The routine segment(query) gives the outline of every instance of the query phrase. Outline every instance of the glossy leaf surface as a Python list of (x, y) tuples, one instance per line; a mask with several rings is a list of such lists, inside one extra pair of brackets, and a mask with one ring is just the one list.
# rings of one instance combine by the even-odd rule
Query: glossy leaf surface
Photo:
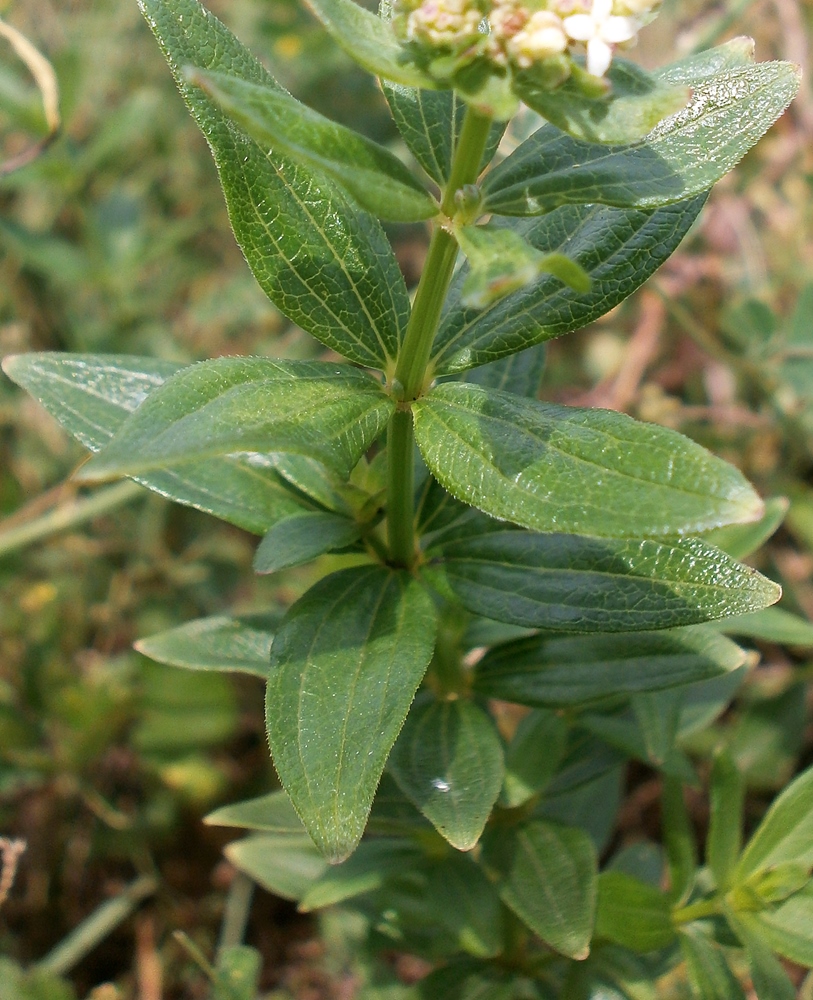
[(447, 840), (459, 850), (466, 851), (474, 847), (479, 839), (499, 793), (503, 778), (503, 753), (500, 740), (490, 716), (476, 704), (463, 699), (446, 701), (422, 700), (413, 707), (390, 757), (388, 769), (404, 792)]
[(510, 227), (542, 253), (562, 252), (578, 264), (591, 279), (591, 291), (586, 294), (569, 289), (552, 276), (547, 276), (482, 310), (465, 309), (459, 299), (468, 269), (464, 266), (453, 282), (446, 311), (432, 352), (435, 375), (449, 374), (484, 364), (575, 330), (604, 315), (646, 281), (678, 246), (702, 208), (706, 197), (702, 196), (653, 212), (614, 208), (598, 205), (565, 206), (539, 219), (515, 220)]
[(595, 913), (597, 878), (597, 861), (594, 847), (587, 834), (578, 829), (536, 820), (512, 831), (499, 833), (500, 844), (489, 842), (486, 859), (501, 875), (499, 886), (501, 898), (542, 940), (556, 950), (571, 958), (582, 959), (588, 955)]
[(266, 678), (274, 630), (279, 620), (279, 615), (254, 614), (235, 617), (217, 616), (196, 620), (139, 641), (135, 645), (136, 650), (157, 662), (189, 669), (247, 673)]
[(444, 383), (414, 403), (415, 436), (425, 462), (436, 479), (454, 496), (498, 519), (507, 520), (538, 531), (580, 533), (614, 538), (687, 534), (725, 523), (754, 520), (762, 514), (762, 502), (738, 470), (683, 436), (659, 426), (637, 422), (618, 412), (567, 407), (524, 400), (510, 394), (461, 383)]
[(691, 683), (732, 670), (744, 661), (744, 653), (732, 643), (717, 643), (718, 635), (707, 629), (690, 627), (658, 632), (611, 635), (554, 637), (539, 635), (495, 647), (476, 666), (474, 686), (481, 694), (523, 704), (554, 707), (584, 704), (623, 693), (627, 695), (637, 691), (652, 691)]
[(569, 137), (553, 127), (541, 128), (487, 176), (483, 186), (486, 210), (505, 215), (539, 215), (566, 203), (597, 203), (650, 210), (701, 194), (728, 173), (787, 107), (799, 87), (798, 68), (789, 63), (771, 62), (725, 69), (712, 77), (686, 78), (694, 93), (687, 107), (655, 126), (648, 135), (635, 145), (603, 147)]
[(595, 935), (637, 952), (645, 953), (668, 947), (675, 937), (668, 897), (656, 887), (648, 884), (619, 871), (605, 871), (598, 877), (598, 887)]
[(262, 147), (278, 150), (330, 177), (343, 187), (361, 207), (381, 218), (402, 222), (419, 221), (437, 214), (439, 206), (408, 169), (388, 150), (358, 133), (326, 118), (277, 88), (270, 88), (221, 73), (207, 73), (196, 71), (190, 79), (213, 98), (231, 119), (235, 121)]
[(348, 546), (359, 538), (360, 530), (356, 523), (342, 516), (326, 512), (305, 512), (282, 519), (269, 530), (258, 547), (254, 559), (254, 569), (258, 574), (271, 573), (286, 568), (301, 565), (327, 552)]
[(277, 630), (273, 647), (267, 697), (267, 723), (272, 754), (278, 774), (306, 828), (324, 855), (334, 864), (349, 856), (361, 837), (384, 765), (434, 650), (435, 618), (431, 599), (410, 575), (377, 567), (360, 567), (337, 572), (321, 580), (294, 604)]
[(316, 457), (338, 473), (347, 475), (383, 429), (394, 405), (373, 378), (350, 366), (333, 365), (321, 362), (279, 362), (266, 359), (233, 357), (205, 361), (182, 370), (154, 392), (122, 426), (105, 449), (82, 468), (79, 478), (96, 479), (120, 475), (140, 474), (156, 468), (239, 451), (291, 451)]
[(450, 593), (471, 612), (515, 625), (571, 632), (631, 631), (688, 625), (735, 612), (744, 606), (759, 607), (778, 599), (777, 587), (750, 568), (734, 562), (729, 557), (693, 538), (668, 545), (651, 540), (637, 542), (572, 535), (542, 534), (513, 531), (498, 531), (447, 542), (442, 535), (429, 552), (432, 557), (422, 572), (441, 592)]
[(332, 181), (318, 179), (312, 170), (282, 155), (263, 151), (196, 87), (187, 82), (183, 73), (188, 65), (227, 74), (270, 88), (278, 87), (273, 78), (240, 42), (196, 0), (140, 0), (141, 9), (157, 38), (188, 107), (210, 145), (218, 169), (235, 235), (260, 286), (284, 314), (333, 350), (362, 365), (385, 369), (396, 351), (399, 335), (409, 310), (406, 288), (383, 231), (372, 217), (358, 212)]
[[(129, 356), (44, 353), (6, 357), (3, 368), (9, 376), (37, 399), (66, 430), (92, 451), (98, 451), (107, 444), (132, 412), (155, 390), (184, 367), (171, 362)], [(136, 479), (142, 485), (173, 500), (192, 506), (258, 534), (263, 534), (277, 519), (301, 511), (304, 503), (291, 493), (262, 456), (246, 454), (216, 457), (154, 472)]]

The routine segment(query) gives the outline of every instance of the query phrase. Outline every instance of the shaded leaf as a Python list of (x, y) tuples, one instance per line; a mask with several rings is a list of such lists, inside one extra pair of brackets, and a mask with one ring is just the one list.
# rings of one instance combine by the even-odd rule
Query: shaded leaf
[(256, 551), (253, 564), (255, 572), (260, 574), (271, 573), (287, 568), (301, 565), (327, 552), (346, 547), (356, 541), (360, 535), (360, 528), (357, 523), (339, 515), (318, 511), (310, 511), (288, 517), (277, 522), (266, 534)]
[(489, 389), (496, 389), (533, 399), (537, 398), (545, 368), (546, 349), (543, 343), (520, 352), (471, 370), (466, 376), (465, 380)]
[(228, 844), (224, 849), (224, 853), (230, 862), (268, 891), (285, 899), (299, 900), (327, 868), (327, 863), (307, 835), (268, 835), (256, 834)]
[(507, 808), (516, 808), (544, 789), (555, 773), (560, 763), (566, 747), (568, 727), (564, 719), (553, 711), (536, 710), (530, 713), (521, 720), (505, 753), (505, 774), (501, 799)]
[[(184, 366), (170, 362), (130, 356), (41, 353), (6, 357), (2, 365), (8, 376), (32, 394), (66, 430), (92, 451), (97, 451), (106, 445), (132, 412), (155, 390)], [(303, 502), (295, 498), (262, 456), (247, 454), (217, 457), (185, 464), (179, 468), (163, 469), (135, 479), (138, 483), (170, 499), (192, 506), (261, 535), (278, 519), (302, 510)]]
[(732, 972), (722, 952), (700, 931), (689, 927), (682, 930), (680, 936), (680, 944), (693, 994), (699, 1000), (745, 1000), (745, 995), (741, 985)]
[(706, 847), (706, 859), (719, 889), (723, 890), (729, 888), (732, 874), (740, 854), (742, 843), (742, 830), (744, 814), (745, 786), (742, 776), (728, 752), (722, 749), (715, 756), (711, 775), (710, 796), (710, 819)]
[(413, 707), (389, 759), (388, 769), (404, 792), (453, 846), (464, 851), (472, 849), (479, 839), (501, 787), (504, 772), (502, 746), (493, 721), (482, 708), (464, 699), (438, 701), (426, 699), (418, 701)]
[(151, 394), (125, 422), (105, 449), (80, 469), (79, 479), (95, 479), (146, 472), (152, 469), (243, 450), (289, 451), (315, 456), (338, 473), (347, 475), (367, 448), (381, 433), (394, 406), (375, 379), (354, 368), (319, 362), (279, 362), (261, 358), (230, 357), (201, 362), (179, 372)]
[(382, 770), (434, 650), (435, 616), (431, 600), (419, 584), (407, 574), (378, 567), (359, 567), (334, 573), (319, 582), (293, 605), (278, 628), (273, 647), (267, 697), (267, 726), (275, 767), (309, 833), (327, 858), (335, 864), (350, 855), (361, 837)]
[(813, 647), (813, 624), (800, 617), (781, 608), (771, 607), (745, 614), (736, 615), (718, 623), (716, 627), (729, 634), (793, 646)]
[(340, 865), (329, 867), (307, 891), (300, 901), (299, 909), (306, 912), (332, 905), (381, 888), (388, 878), (396, 876), (413, 867), (422, 854), (421, 849), (410, 841), (385, 840), (365, 840), (359, 845), (354, 854)]
[(813, 881), (776, 907), (752, 914), (743, 912), (737, 913), (737, 925), (743, 927), (773, 952), (805, 968), (813, 968)]
[[(484, 873), (482, 866), (469, 856), (451, 853), (429, 869), (427, 890), (428, 900), (441, 923), (452, 933), (462, 949), (474, 957), (494, 957), (502, 951), (503, 914), (497, 889)], [(449, 900), (454, 900), (454, 906), (449, 905)]]
[(204, 817), (204, 823), (215, 826), (236, 827), (270, 833), (298, 835), (304, 834), (304, 829), (287, 794), (281, 790), (248, 800), (223, 806)]
[(256, 949), (242, 945), (232, 945), (222, 949), (219, 955), (213, 987), (213, 1000), (255, 1000), (258, 988), (262, 964), (262, 956)]
[[(444, 383), (413, 403), (416, 439), (427, 466), (438, 481), (457, 498), (495, 517), (537, 530), (591, 534), (603, 537), (632, 537), (685, 534), (726, 523), (752, 520), (761, 516), (762, 502), (738, 470), (683, 436), (659, 426), (637, 422), (621, 413), (539, 403), (464, 383)], [(766, 604), (779, 598), (778, 588), (766, 582)]]
[(752, 981), (758, 1000), (796, 1000), (797, 994), (796, 990), (782, 966), (772, 953), (770, 949), (763, 941), (758, 932), (754, 934), (752, 927), (736, 918), (729, 917), (733, 929), (744, 945), (748, 956)]
[(267, 679), (271, 646), (274, 632), (280, 616), (271, 614), (254, 614), (235, 617), (217, 616), (196, 620), (138, 641), (135, 645), (137, 651), (160, 663), (196, 670), (232, 671), (253, 674)]
[(645, 953), (668, 947), (676, 937), (672, 923), (669, 898), (656, 887), (619, 871), (605, 871), (599, 875), (596, 914), (595, 935), (637, 952)]
[(813, 867), (813, 767), (796, 777), (773, 802), (746, 846), (733, 872), (734, 882), (743, 882), (754, 873), (785, 862), (799, 862)]
[(789, 500), (784, 497), (773, 497), (765, 501), (765, 513), (759, 521), (745, 525), (730, 525), (715, 529), (705, 534), (704, 540), (722, 549), (736, 559), (744, 559), (754, 553), (770, 538), (783, 522), (789, 508)]

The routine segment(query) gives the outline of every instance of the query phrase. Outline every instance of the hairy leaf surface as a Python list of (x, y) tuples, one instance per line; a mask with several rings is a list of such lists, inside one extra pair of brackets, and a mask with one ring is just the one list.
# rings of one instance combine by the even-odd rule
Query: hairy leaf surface
[(279, 520), (264, 537), (255, 554), (254, 565), (255, 572), (262, 574), (301, 565), (327, 552), (346, 547), (359, 539), (360, 528), (354, 521), (336, 514), (313, 510)]

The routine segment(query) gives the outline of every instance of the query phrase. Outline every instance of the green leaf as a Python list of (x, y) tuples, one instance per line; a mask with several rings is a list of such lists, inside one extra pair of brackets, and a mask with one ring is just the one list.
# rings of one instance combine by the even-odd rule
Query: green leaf
[(776, 907), (752, 914), (743, 912), (737, 914), (738, 926), (743, 926), (772, 951), (791, 961), (808, 968), (813, 968), (813, 882), (809, 882), (807, 886)]
[[(417, 89), (384, 81), (382, 87), (396, 125), (406, 145), (429, 176), (441, 187), (448, 181), (455, 149), (459, 138), (466, 106), (453, 89), (438, 91)], [(482, 162), (483, 166), (491, 161), (505, 129), (505, 123), (495, 123), (491, 129)]]
[(595, 205), (565, 206), (539, 219), (516, 220), (507, 225), (543, 253), (563, 252), (589, 275), (592, 290), (586, 295), (568, 288), (552, 276), (542, 276), (538, 281), (482, 310), (464, 309), (459, 298), (468, 271), (464, 265), (452, 285), (446, 313), (433, 347), (434, 375), (451, 374), (487, 363), (578, 329), (605, 314), (638, 288), (673, 252), (703, 208), (705, 196), (650, 212)]
[(223, 949), (219, 955), (213, 987), (213, 1000), (256, 1000), (262, 964), (262, 956), (256, 949), (242, 945), (232, 945)]
[[(762, 515), (762, 502), (738, 470), (683, 436), (660, 426), (638, 422), (621, 413), (544, 404), (464, 383), (444, 383), (413, 404), (416, 440), (428, 467), (437, 480), (455, 497), (495, 517), (540, 531), (581, 533), (614, 538), (686, 534), (726, 523), (754, 520)], [(780, 589), (766, 580), (763, 606), (779, 598)]]
[(667, 770), (674, 751), (685, 689), (680, 686), (656, 691), (635, 693), (631, 696), (630, 701), (637, 726), (643, 740), (645, 759), (656, 767)]
[(635, 714), (628, 709), (622, 711), (615, 708), (609, 710), (589, 712), (579, 718), (579, 725), (619, 750), (626, 756), (640, 761), (658, 769), (664, 775), (678, 778), (688, 784), (697, 785), (697, 778), (689, 758), (678, 748), (672, 745), (665, 751), (659, 746), (653, 755), (650, 741), (638, 721)]
[(430, 561), (423, 568), (423, 576), (443, 593), (449, 593), (473, 613), (517, 625), (567, 632), (634, 631), (691, 624), (739, 610), (744, 606), (758, 607), (777, 597), (775, 584), (694, 538), (668, 545), (651, 540), (637, 542), (572, 535), (540, 534), (512, 530), (491, 532), (447, 541), (443, 535), (429, 550)]
[(547, 944), (570, 958), (585, 959), (589, 953), (596, 904), (597, 872), (596, 852), (590, 839), (582, 830), (536, 820), (517, 828), (497, 833), (487, 844), (486, 861), (500, 873), (499, 891), (504, 903)]
[(135, 645), (137, 651), (157, 662), (188, 669), (246, 673), (267, 678), (270, 653), (274, 631), (280, 616), (269, 614), (255, 614), (235, 617), (217, 616), (196, 620), (138, 641)]
[[(497, 956), (503, 949), (503, 917), (499, 896), (493, 883), (488, 879), (481, 866), (468, 855), (452, 853), (432, 865), (428, 873), (427, 898), (440, 923), (450, 931), (461, 948), (470, 955), (483, 958)], [(454, 906), (449, 905), (449, 900), (454, 900)]]
[(536, 83), (531, 73), (518, 75), (514, 84), (515, 91), (523, 102), (558, 128), (585, 142), (607, 144), (630, 143), (641, 139), (665, 118), (685, 107), (690, 93), (684, 84), (662, 83), (636, 65), (625, 60), (615, 59), (607, 74), (610, 89), (605, 97), (586, 97), (575, 79), (569, 80), (553, 91)]
[(546, 348), (543, 343), (517, 353), (469, 371), (464, 380), (488, 389), (495, 389), (512, 393), (532, 399), (537, 399), (545, 367)]
[(284, 899), (299, 900), (327, 869), (327, 863), (307, 835), (267, 835), (257, 834), (228, 844), (224, 849), (224, 853), (230, 862), (268, 891)]
[(715, 627), (729, 634), (762, 640), (769, 642), (802, 647), (813, 647), (813, 624), (798, 616), (782, 609), (771, 607), (745, 614), (737, 615), (717, 623)]
[(392, 363), (409, 310), (407, 292), (400, 271), (381, 227), (371, 216), (360, 212), (332, 181), (319, 179), (310, 169), (279, 154), (263, 150), (224, 116), (200, 89), (187, 83), (184, 68), (193, 64), (211, 72), (222, 72), (265, 87), (277, 88), (276, 81), (222, 24), (194, 0), (139, 0), (140, 6), (163, 51), (187, 105), (211, 147), (220, 176), (234, 233), (260, 286), (285, 315), (330, 348), (361, 365), (384, 369)]
[(561, 253), (545, 254), (531, 246), (519, 233), (507, 228), (487, 224), (459, 226), (456, 230), (457, 241), (469, 261), (469, 269), (461, 291), (461, 303), (465, 308), (482, 309), (504, 297), (532, 283), (542, 274), (550, 274), (574, 290), (584, 293), (590, 291), (590, 279), (581, 267)]
[(722, 952), (700, 931), (690, 927), (682, 929), (680, 936), (680, 945), (694, 997), (698, 1000), (746, 1000), (742, 987), (732, 972)]
[(745, 36), (738, 36), (719, 45), (687, 56), (680, 60), (658, 68), (653, 73), (659, 80), (674, 84), (688, 84), (713, 77), (726, 70), (750, 65), (754, 63), (755, 43), (752, 38)]
[(326, 118), (279, 89), (255, 84), (230, 75), (193, 70), (186, 79), (200, 87), (263, 148), (270, 147), (332, 178), (363, 208), (379, 217), (393, 221), (412, 222), (430, 218), (438, 213), (440, 207), (400, 160), (383, 147), (354, 131)]
[(538, 130), (509, 157), (489, 173), (483, 184), (485, 210), (504, 215), (540, 215), (566, 203), (599, 203), (621, 207), (647, 209), (657, 208), (701, 194), (728, 173), (789, 105), (799, 87), (799, 68), (789, 63), (771, 62), (727, 69), (713, 76), (687, 79), (694, 93), (688, 106), (659, 124), (643, 140), (633, 145), (605, 147), (571, 138), (551, 126)]
[(659, 950), (668, 947), (676, 937), (672, 923), (669, 898), (656, 887), (619, 871), (606, 871), (598, 876), (598, 884), (595, 935), (640, 953)]
[[(106, 445), (132, 412), (155, 390), (183, 367), (171, 362), (129, 356), (41, 353), (5, 357), (3, 367), (8, 376), (33, 395), (66, 430), (92, 451), (97, 451)], [(181, 468), (164, 469), (136, 479), (142, 485), (171, 499), (197, 508), (257, 534), (262, 534), (279, 518), (301, 511), (303, 505), (285, 486), (278, 476), (259, 455), (221, 456), (185, 465)]]
[(321, 506), (329, 510), (352, 518), (368, 497), (355, 487), (320, 462), (305, 455), (277, 452), (269, 455), (268, 460), (274, 469), (284, 480), (306, 496)]
[(707, 629), (690, 627), (681, 629), (612, 635), (550, 637), (543, 634), (496, 647), (487, 653), (477, 665), (474, 677), (474, 690), (485, 696), (532, 706), (563, 707), (581, 705), (616, 696), (680, 686), (735, 669), (744, 659), (742, 651), (732, 643), (718, 643), (719, 636)]
[(662, 800), (662, 828), (668, 863), (670, 886), (670, 897), (675, 905), (685, 901), (690, 894), (696, 877), (698, 855), (694, 829), (686, 805), (682, 781), (674, 777), (666, 776), (664, 780)]
[(564, 753), (568, 735), (568, 725), (562, 717), (553, 711), (538, 710), (531, 712), (520, 721), (514, 736), (505, 753), (505, 774), (502, 793), (502, 801), (507, 808), (516, 808), (543, 790), (556, 772)]
[(740, 854), (742, 843), (742, 832), (745, 798), (745, 784), (743, 778), (731, 756), (725, 749), (715, 755), (711, 776), (710, 795), (710, 820), (706, 846), (706, 859), (719, 889), (724, 890), (730, 887), (732, 874)]
[(306, 0), (315, 15), (334, 39), (355, 61), (370, 73), (407, 86), (434, 89), (438, 86), (434, 79), (420, 70), (409, 60), (407, 50), (402, 46), (388, 22), (356, 4), (353, 0)]
[(687, 688), (681, 711), (679, 734), (682, 739), (690, 737), (705, 729), (726, 710), (748, 676), (749, 668), (755, 664), (754, 655), (749, 655), (744, 665), (732, 671), (720, 674), (707, 680), (693, 683)]
[(797, 992), (782, 966), (773, 955), (770, 948), (764, 943), (758, 932), (754, 934), (750, 924), (741, 921), (733, 916), (728, 916), (732, 927), (744, 946), (748, 955), (753, 984), (758, 1000), (796, 1000)]
[(784, 862), (799, 862), (813, 867), (813, 767), (796, 777), (773, 802), (743, 852), (733, 872), (733, 882), (742, 883), (752, 874)]
[(492, 719), (482, 708), (464, 699), (445, 701), (421, 699), (413, 707), (389, 759), (388, 768), (402, 790), (448, 841), (460, 851), (471, 850), (478, 842), (500, 790), (504, 772), (502, 746)]
[(324, 855), (334, 864), (350, 855), (361, 837), (382, 770), (434, 650), (435, 614), (430, 597), (407, 573), (366, 566), (341, 571), (324, 578), (294, 604), (277, 630), (273, 647), (267, 697), (267, 719), (269, 739), (276, 769), (306, 828)]
[(314, 456), (338, 473), (347, 476), (367, 448), (381, 433), (394, 406), (374, 378), (352, 367), (321, 362), (286, 362), (257, 358), (228, 357), (205, 361), (180, 371), (147, 397), (100, 454), (92, 458), (77, 475), (84, 480), (142, 473), (156, 468), (239, 451), (290, 451)]
[(534, 812), (535, 816), (582, 829), (591, 839), (597, 852), (602, 853), (607, 849), (615, 828), (622, 801), (623, 785), (627, 762), (624, 756), (584, 730), (578, 730), (572, 734), (576, 738), (581, 737), (587, 739), (586, 748), (593, 751), (593, 759), (569, 765), (567, 758), (563, 768), (550, 783), (539, 805)]
[(300, 901), (299, 910), (306, 912), (332, 905), (381, 888), (388, 878), (403, 874), (405, 870), (412, 868), (421, 856), (421, 849), (412, 842), (385, 839), (363, 841), (352, 856), (340, 865), (329, 867), (309, 889)]
[(715, 529), (704, 535), (704, 540), (722, 549), (735, 559), (744, 559), (756, 552), (775, 532), (783, 522), (789, 507), (789, 500), (784, 497), (774, 497), (765, 501), (765, 513), (759, 521), (745, 525), (730, 525)]
[(278, 521), (266, 534), (255, 553), (254, 562), (255, 573), (265, 574), (304, 564), (324, 553), (349, 546), (360, 537), (360, 528), (358, 524), (342, 516), (326, 512), (314, 511), (294, 515)]
[(473, 962), (469, 960), (458, 960), (436, 969), (416, 985), (417, 997), (421, 1000), (517, 1000), (516, 982), (512, 973), (484, 962)]
[(305, 831), (286, 792), (280, 790), (266, 795), (221, 807), (205, 817), (204, 822), (209, 825), (241, 828), (269, 833), (297, 835), (302, 835)]

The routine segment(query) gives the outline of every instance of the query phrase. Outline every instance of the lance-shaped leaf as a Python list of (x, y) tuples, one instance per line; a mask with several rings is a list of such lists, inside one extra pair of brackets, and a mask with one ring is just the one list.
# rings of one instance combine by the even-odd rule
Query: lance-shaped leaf
[(686, 108), (657, 125), (644, 140), (628, 146), (603, 147), (574, 139), (549, 126), (537, 131), (486, 177), (483, 187), (486, 210), (505, 215), (539, 215), (565, 203), (595, 203), (634, 208), (657, 208), (701, 194), (728, 173), (789, 105), (799, 87), (799, 67), (780, 61), (727, 69), (709, 78), (690, 79), (694, 95)]
[[(128, 356), (43, 353), (7, 357), (2, 364), (8, 376), (32, 394), (66, 430), (92, 451), (98, 451), (108, 443), (130, 414), (155, 390), (183, 367), (171, 362)], [(307, 502), (293, 495), (262, 455), (221, 456), (161, 470), (135, 478), (140, 484), (168, 498), (204, 511), (257, 534), (262, 534), (279, 519), (301, 511)]]
[(235, 617), (215, 616), (196, 620), (141, 640), (134, 645), (137, 651), (157, 662), (188, 669), (247, 673), (266, 678), (274, 630), (279, 620), (280, 615), (254, 614)]
[(330, 176), (346, 190), (360, 206), (380, 218), (404, 222), (424, 220), (438, 213), (440, 207), (400, 160), (383, 147), (354, 131), (328, 119), (279, 89), (255, 84), (229, 75), (196, 70), (186, 75), (188, 79), (199, 86), (263, 148), (268, 146), (289, 155), (294, 159)]
[(456, 232), (457, 241), (469, 260), (469, 270), (461, 291), (461, 303), (467, 308), (481, 309), (536, 280), (542, 274), (551, 274), (572, 289), (585, 293), (590, 289), (590, 278), (579, 265), (560, 253), (545, 254), (535, 249), (515, 231), (490, 225), (459, 227)]
[(751, 875), (779, 864), (793, 862), (813, 865), (813, 768), (810, 768), (791, 782), (774, 801), (744, 850), (732, 874), (732, 880), (735, 884), (743, 882)]
[(581, 267), (591, 279), (591, 289), (587, 294), (573, 291), (552, 276), (543, 275), (539, 280), (482, 310), (466, 309), (459, 300), (468, 269), (463, 266), (452, 284), (446, 313), (433, 348), (433, 368), (436, 375), (450, 374), (493, 361), (577, 329), (605, 314), (639, 287), (670, 256), (697, 217), (706, 199), (701, 195), (692, 200), (650, 212), (595, 205), (567, 205), (539, 219), (516, 220), (509, 225), (531, 245), (544, 253), (561, 252)]
[(324, 553), (349, 546), (360, 537), (360, 528), (356, 522), (336, 514), (318, 511), (311, 511), (298, 514), (282, 519), (270, 529), (263, 539), (255, 554), (254, 571), (260, 574), (269, 573), (304, 564)]
[(605, 77), (610, 86), (605, 96), (587, 97), (576, 80), (572, 79), (553, 91), (538, 85), (531, 74), (521, 74), (515, 79), (514, 90), (522, 101), (554, 125), (573, 136), (591, 143), (613, 144), (633, 142), (642, 138), (662, 120), (685, 106), (691, 92), (681, 83), (663, 83), (633, 63), (616, 58)]
[(352, 856), (339, 866), (328, 867), (318, 881), (312, 885), (300, 902), (299, 909), (306, 912), (332, 905), (381, 888), (387, 880), (403, 874), (404, 870), (416, 867), (423, 860), (423, 851), (412, 841), (387, 839), (364, 840)]
[(279, 88), (275, 80), (226, 28), (195, 0), (140, 0), (141, 9), (157, 38), (188, 107), (210, 145), (218, 169), (235, 235), (259, 284), (281, 311), (327, 346), (361, 365), (385, 369), (394, 357), (409, 308), (405, 285), (386, 237), (376, 219), (358, 211), (332, 180), (318, 178), (310, 168), (276, 152), (263, 150), (228, 118), (200, 89), (188, 83), (183, 72), (189, 65), (234, 76), (271, 89)]
[(375, 75), (410, 87), (437, 88), (437, 83), (433, 78), (423, 72), (410, 61), (408, 52), (397, 38), (388, 20), (379, 17), (350, 0), (306, 0), (312, 11), (339, 45), (362, 67)]
[(719, 889), (725, 890), (730, 887), (732, 873), (741, 852), (745, 794), (745, 781), (729, 752), (723, 748), (716, 755), (712, 767), (710, 794), (710, 819), (706, 847), (706, 860)]
[(514, 625), (566, 632), (622, 632), (689, 625), (737, 612), (742, 606), (759, 607), (778, 599), (778, 587), (750, 568), (696, 539), (666, 544), (652, 540), (640, 541), (607, 540), (583, 536), (496, 531), (448, 541), (441, 535), (440, 544), (429, 549), (432, 557), (422, 572), (442, 593), (450, 593), (472, 613)]
[(737, 559), (744, 559), (752, 554), (775, 533), (784, 520), (790, 505), (789, 499), (782, 497), (773, 497), (765, 501), (765, 513), (759, 521), (746, 525), (733, 525), (713, 530), (705, 535), (705, 540), (722, 549)]
[[(418, 162), (432, 179), (441, 187), (449, 180), (453, 157), (462, 126), (466, 105), (453, 89), (439, 91), (419, 89), (382, 81), (382, 87), (396, 125), (404, 141)], [(506, 123), (496, 121), (491, 128), (482, 161), (483, 167), (491, 161), (504, 132)]]
[(267, 695), (267, 721), (270, 744), (278, 774), (304, 824), (317, 846), (333, 864), (349, 856), (361, 837), (384, 765), (434, 650), (435, 616), (431, 598), (411, 575), (378, 567), (357, 567), (327, 576), (307, 592), (290, 610), (275, 633)]
[(751, 521), (762, 514), (762, 502), (738, 470), (676, 432), (611, 411), (573, 408), (534, 402), (505, 393), (462, 383), (445, 383), (414, 403), (416, 441), (432, 474), (454, 496), (496, 518), (541, 531), (569, 532), (616, 538), (686, 534), (727, 523)]
[(753, 924), (743, 923), (733, 915), (728, 915), (729, 922), (744, 946), (748, 955), (752, 980), (758, 1000), (797, 1000), (797, 991), (780, 963), (774, 956), (770, 948), (763, 940), (759, 933), (753, 933)]
[(672, 630), (614, 635), (552, 637), (543, 635), (533, 636), (495, 647), (477, 664), (473, 686), (479, 694), (521, 704), (556, 707), (576, 706), (624, 694), (663, 690), (690, 684), (734, 670), (743, 662), (745, 655), (734, 643), (717, 641), (721, 637), (710, 630), (695, 626)]
[(540, 344), (518, 353), (472, 370), (463, 380), (488, 388), (501, 390), (532, 399), (537, 398), (545, 368), (546, 348), (544, 344)]
[(490, 716), (480, 707), (467, 700), (437, 701), (430, 699), (417, 703), (410, 713), (389, 760), (388, 769), (404, 792), (447, 840), (459, 850), (468, 851), (477, 844), (501, 788), (504, 770), (502, 745)]
[(257, 834), (228, 844), (223, 852), (232, 864), (270, 892), (285, 899), (299, 900), (326, 870), (327, 864), (310, 839), (305, 834), (273, 835)]
[(763, 610), (736, 616), (718, 623), (717, 627), (729, 634), (758, 639), (769, 642), (802, 647), (813, 647), (813, 624), (798, 616), (779, 608), (767, 608)]
[(497, 833), (488, 840), (485, 857), (487, 864), (500, 874), (500, 898), (546, 943), (570, 958), (583, 959), (588, 956), (596, 905), (597, 869), (596, 851), (588, 835), (581, 830), (543, 821), (536, 820), (516, 829)]
[(278, 834), (304, 834), (304, 829), (285, 791), (277, 791), (272, 793), (222, 807), (207, 815), (203, 820), (207, 825), (233, 827)]
[(125, 422), (106, 448), (80, 470), (79, 479), (96, 479), (133, 474), (238, 451), (288, 451), (312, 455), (337, 472), (346, 476), (383, 429), (394, 405), (374, 378), (352, 367), (318, 362), (278, 362), (267, 359), (230, 357), (200, 363), (184, 369), (151, 394)]
[(777, 906), (770, 907), (756, 913), (740, 911), (737, 915), (737, 923), (763, 942), (771, 950), (797, 964), (809, 968), (813, 968), (813, 881)]
[(686, 965), (687, 976), (695, 997), (699, 1000), (745, 1000), (745, 994), (740, 983), (733, 973), (722, 951), (702, 930), (690, 926), (683, 929), (680, 934), (680, 946)]

